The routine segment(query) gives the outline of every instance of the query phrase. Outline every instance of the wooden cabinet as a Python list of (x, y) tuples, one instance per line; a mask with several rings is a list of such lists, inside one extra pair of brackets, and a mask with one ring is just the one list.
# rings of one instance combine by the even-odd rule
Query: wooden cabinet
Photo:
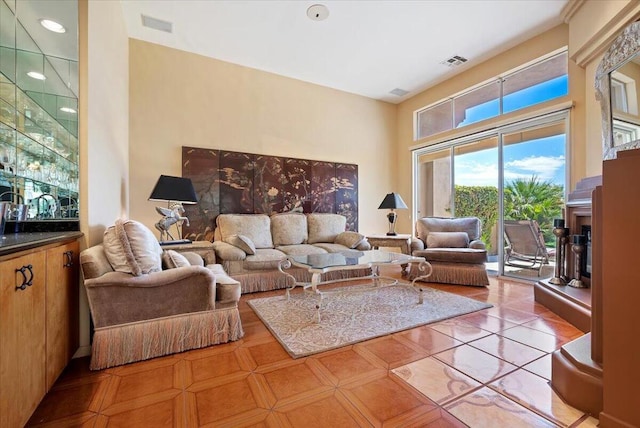
[(33, 412), (71, 357), (77, 346), (78, 310), (78, 242), (74, 240), (56, 244), (52, 244), (0, 257), (0, 427), (21, 427), (25, 425)]
[(38, 252), (11, 259), (0, 263), (0, 427), (19, 427), (24, 425), (46, 392), (45, 371), (45, 290), (46, 256), (45, 252)]
[(46, 309), (46, 381), (47, 389), (50, 389), (77, 349), (79, 336), (78, 325), (78, 277), (79, 273), (78, 268), (79, 243), (76, 241), (47, 250), (46, 258), (47, 262)]

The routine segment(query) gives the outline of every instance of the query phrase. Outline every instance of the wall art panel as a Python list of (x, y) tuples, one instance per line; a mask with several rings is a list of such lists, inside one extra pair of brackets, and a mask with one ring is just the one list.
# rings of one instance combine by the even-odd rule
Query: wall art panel
[(211, 239), (216, 217), (222, 213), (261, 213), (270, 214), (287, 211), (330, 213), (339, 213), (347, 217), (347, 230), (358, 230), (358, 166), (353, 164), (338, 164), (329, 162), (244, 153), (202, 148), (182, 147), (182, 175), (192, 179), (200, 203), (184, 207), (191, 226), (184, 225), (184, 236), (190, 239)]
[(202, 234), (199, 238), (203, 240), (212, 237), (215, 219), (220, 212), (219, 164), (219, 150), (215, 150), (189, 147), (183, 147), (182, 151), (183, 165), (183, 176), (191, 178), (195, 190), (198, 197), (198, 204), (192, 205), (185, 205), (185, 214), (189, 220), (189, 225), (183, 224), (183, 235)]

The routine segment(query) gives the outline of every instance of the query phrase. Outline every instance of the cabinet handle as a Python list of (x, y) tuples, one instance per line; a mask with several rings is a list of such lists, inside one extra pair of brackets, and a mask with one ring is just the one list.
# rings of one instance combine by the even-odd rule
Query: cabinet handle
[[(27, 286), (31, 286), (33, 282), (34, 274), (32, 268), (34, 267), (30, 264), (17, 269), (16, 268), (16, 272), (20, 272), (21, 273), (23, 278), (22, 281), (21, 285), (17, 286), (16, 285), (16, 289), (25, 290)], [(26, 271), (28, 270), (30, 274), (28, 280), (27, 278)]]
[(73, 260), (73, 256), (74, 252), (71, 250), (64, 252), (65, 258), (66, 256), (66, 261), (63, 265), (63, 267), (72, 267), (74, 264)]

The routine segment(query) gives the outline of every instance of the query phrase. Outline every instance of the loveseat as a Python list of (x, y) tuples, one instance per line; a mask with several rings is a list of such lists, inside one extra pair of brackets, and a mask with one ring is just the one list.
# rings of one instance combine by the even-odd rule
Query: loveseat
[(115, 225), (105, 231), (103, 242), (80, 252), (80, 262), (92, 318), (95, 327), (92, 344), (91, 369), (95, 370), (239, 339), (244, 335), (237, 306), (240, 296), (240, 284), (227, 275), (220, 264), (204, 265), (203, 257), (194, 253), (178, 253), (171, 250), (163, 251), (153, 233), (139, 222), (118, 220)]
[[(426, 217), (419, 219), (416, 223), (416, 233), (417, 237), (412, 239), (411, 247), (413, 256), (425, 258), (432, 266), (433, 270), (428, 279), (429, 282), (478, 286), (490, 285), (485, 265), (487, 258), (486, 245), (480, 240), (481, 232), (481, 222), (479, 218), (475, 217), (445, 218), (441, 217)], [(410, 274), (411, 279), (421, 275), (416, 266), (412, 266)]]
[[(278, 270), (279, 262), (290, 256), (339, 252), (349, 250), (369, 250), (371, 247), (364, 236), (356, 232), (346, 230), (346, 218), (338, 214), (314, 213), (309, 214), (295, 213), (280, 213), (269, 216), (265, 214), (222, 214), (217, 217), (213, 243), (217, 261), (222, 264), (226, 272), (241, 283), (242, 293), (272, 290), (291, 286), (287, 277)], [(330, 272), (324, 275), (323, 280), (340, 279), (370, 274), (369, 269)], [(292, 268), (287, 270), (298, 281), (310, 281), (311, 276), (305, 269)]]

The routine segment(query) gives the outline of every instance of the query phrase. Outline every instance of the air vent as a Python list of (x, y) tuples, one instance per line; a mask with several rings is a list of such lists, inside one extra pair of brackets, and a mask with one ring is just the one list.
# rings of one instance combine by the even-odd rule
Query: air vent
[(142, 25), (146, 27), (165, 32), (172, 33), (172, 22), (162, 20), (141, 14), (142, 21)]
[(401, 97), (408, 94), (410, 92), (400, 88), (396, 88), (392, 90), (391, 89), (390, 93), (397, 96)]
[(441, 62), (441, 64), (451, 67), (453, 67), (461, 65), (468, 61), (467, 59), (463, 57), (458, 55), (455, 55)]

